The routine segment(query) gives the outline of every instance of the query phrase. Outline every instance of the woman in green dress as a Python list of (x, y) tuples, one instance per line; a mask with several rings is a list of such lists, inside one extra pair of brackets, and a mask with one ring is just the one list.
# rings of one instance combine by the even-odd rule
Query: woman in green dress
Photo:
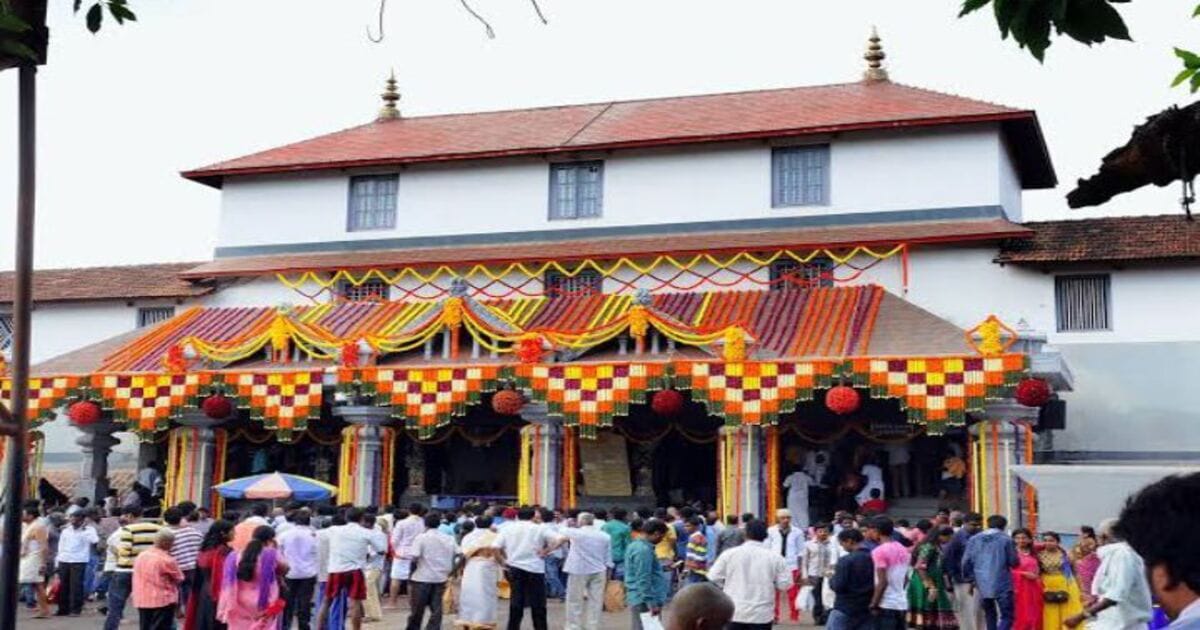
[(913, 557), (913, 567), (908, 586), (908, 598), (909, 604), (908, 627), (924, 630), (956, 630), (958, 626), (951, 599), (952, 588), (943, 570), (941, 549), (949, 542), (953, 534), (953, 530), (947, 526), (933, 531), (915, 549)]

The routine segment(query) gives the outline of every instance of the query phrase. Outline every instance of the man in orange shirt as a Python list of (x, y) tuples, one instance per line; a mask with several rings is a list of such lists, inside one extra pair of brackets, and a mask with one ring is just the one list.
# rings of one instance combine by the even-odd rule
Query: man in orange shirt
[(132, 586), (132, 597), (134, 605), (139, 610), (140, 630), (172, 630), (179, 593), (179, 586), (185, 577), (170, 552), (175, 538), (174, 533), (167, 529), (162, 529), (156, 536), (153, 547), (144, 551), (138, 555), (134, 563)]
[(261, 525), (271, 525), (266, 517), (268, 512), (268, 506), (264, 503), (255, 503), (251, 509), (251, 515), (243, 520), (235, 526), (230, 546), (235, 551), (241, 553), (252, 539), (254, 531)]

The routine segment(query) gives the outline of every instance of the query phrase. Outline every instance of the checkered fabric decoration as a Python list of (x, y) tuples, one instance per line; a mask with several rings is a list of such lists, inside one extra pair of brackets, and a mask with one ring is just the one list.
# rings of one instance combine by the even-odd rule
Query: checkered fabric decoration
[(228, 374), (224, 375), (224, 382), (235, 389), (239, 407), (248, 408), (252, 419), (263, 421), (266, 428), (275, 430), (280, 442), (290, 442), (294, 432), (305, 430), (308, 420), (320, 416), (322, 403), (323, 371), (310, 371)]
[(360, 370), (360, 378), (364, 384), (374, 383), (377, 404), (393, 406), (394, 417), (405, 419), (407, 428), (417, 430), (420, 439), (432, 437), (436, 429), (449, 423), (452, 417), (465, 415), (468, 404), (478, 403), (483, 393), (496, 390), (501, 367), (497, 366), (453, 367), (410, 369), (377, 368)]
[(989, 357), (951, 357), (896, 359), (856, 359), (849, 361), (843, 369), (857, 386), (869, 386), (873, 397), (898, 398), (902, 408), (906, 410), (909, 422), (928, 425), (927, 432), (938, 433), (947, 425), (960, 425), (965, 423), (967, 413), (981, 411), (987, 399), (1001, 398), (1011, 395), (1011, 390), (1028, 370), (1027, 358), (1019, 353)]
[(99, 394), (101, 404), (107, 409), (113, 410), (114, 419), (127, 421), (129, 430), (139, 435), (142, 440), (150, 440), (156, 431), (169, 429), (169, 418), (178, 416), (184, 406), (210, 378), (207, 374), (195, 373), (180, 374), (95, 375), (91, 378), (90, 387)]
[(664, 364), (631, 363), (627, 364), (566, 365), (523, 365), (516, 368), (519, 384), (532, 390), (534, 399), (547, 404), (549, 414), (563, 417), (567, 426), (580, 426), (580, 437), (594, 438), (599, 427), (612, 425), (613, 416), (627, 416), (630, 402), (645, 403), (647, 390), (664, 388), (663, 377), (667, 370)]
[(691, 390), (693, 399), (706, 404), (710, 414), (722, 417), (730, 424), (776, 424), (779, 414), (794, 411), (797, 401), (812, 400), (814, 388), (827, 388), (832, 384), (833, 362), (680, 362), (676, 364), (677, 386)]
[[(42, 422), (54, 419), (58, 409), (64, 401), (80, 384), (80, 378), (72, 376), (45, 378), (30, 378), (29, 383), (28, 408), (26, 416), (28, 421), (32, 426), (36, 426)], [(9, 379), (0, 380), (0, 399), (6, 407), (11, 409), (12, 385)]]

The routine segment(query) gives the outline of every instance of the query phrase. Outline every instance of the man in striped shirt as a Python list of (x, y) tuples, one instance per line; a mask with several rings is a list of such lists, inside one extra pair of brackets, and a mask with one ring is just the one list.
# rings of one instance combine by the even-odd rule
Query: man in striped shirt
[(142, 510), (138, 507), (128, 507), (124, 509), (126, 524), (116, 531), (110, 541), (115, 559), (115, 565), (107, 596), (108, 609), (103, 630), (118, 630), (122, 619), (126, 603), (132, 591), (134, 563), (139, 554), (153, 546), (157, 535), (162, 527), (153, 521), (141, 520)]
[(181, 608), (186, 606), (191, 582), (195, 573), (198, 556), (202, 541), (202, 535), (195, 529), (182, 523), (185, 513), (178, 507), (171, 507), (164, 511), (163, 518), (165, 525), (164, 529), (172, 532), (174, 536), (174, 541), (170, 552), (185, 577), (180, 586), (179, 604)]
[(703, 582), (707, 581), (708, 540), (705, 534), (704, 521), (701, 517), (693, 515), (684, 521), (684, 530), (687, 536), (685, 567), (688, 576), (686, 580), (690, 583)]

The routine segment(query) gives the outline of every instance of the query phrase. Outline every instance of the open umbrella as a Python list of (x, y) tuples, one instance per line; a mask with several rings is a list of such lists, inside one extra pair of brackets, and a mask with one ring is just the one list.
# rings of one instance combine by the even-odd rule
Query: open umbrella
[(274, 472), (230, 480), (212, 487), (224, 498), (231, 499), (283, 499), (290, 498), (301, 501), (325, 500), (337, 494), (337, 487), (311, 478), (284, 473)]

